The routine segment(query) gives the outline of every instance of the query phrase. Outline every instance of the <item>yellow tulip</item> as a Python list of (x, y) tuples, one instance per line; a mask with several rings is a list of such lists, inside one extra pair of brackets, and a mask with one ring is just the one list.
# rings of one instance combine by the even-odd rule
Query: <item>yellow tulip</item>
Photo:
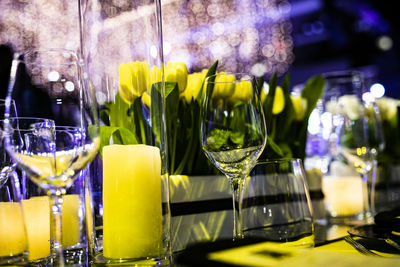
[(202, 89), (202, 85), (207, 73), (206, 69), (201, 72), (193, 73), (188, 75), (187, 85), (185, 90), (183, 93), (183, 95), (188, 103), (191, 103), (192, 100), (197, 98)]
[(213, 97), (218, 98), (226, 98), (230, 97), (233, 93), (235, 89), (235, 76), (222, 72), (220, 73), (215, 78), (215, 82), (213, 94)]
[(266, 83), (265, 82), (261, 90), (260, 100), (263, 105), (267, 97), (269, 89), (269, 85)]
[(174, 82), (178, 83), (179, 92), (182, 93), (186, 88), (187, 81), (188, 77), (187, 69), (185, 63), (183, 62), (168, 62), (167, 66), (165, 70), (165, 81), (168, 82)]
[[(274, 96), (272, 112), (275, 116), (276, 115), (283, 111), (283, 110), (285, 106), (285, 98), (283, 90), (280, 86), (277, 86), (275, 92), (275, 96)], [(267, 83), (265, 87), (265, 84), (262, 89), (260, 98), (261, 100), (262, 105), (265, 101), (269, 92), (269, 86)]]
[(305, 115), (305, 113), (307, 109), (307, 100), (299, 95), (290, 95), (291, 99), (295, 113), (295, 119), (299, 121), (303, 119)]
[(122, 99), (129, 104), (133, 103), (136, 98), (141, 96), (143, 92), (147, 90), (147, 82), (148, 72), (149, 68), (147, 62), (135, 61), (137, 62), (132, 62), (119, 65), (119, 75), (120, 89), (119, 91)]
[(150, 81), (151, 85), (157, 83), (161, 82), (162, 74), (162, 73), (161, 69), (156, 66), (153, 66), (150, 70)]
[(151, 98), (149, 93), (145, 92), (144, 92), (141, 97), (142, 102), (147, 106), (150, 107), (151, 105)]
[(242, 101), (246, 103), (252, 98), (252, 86), (251, 81), (250, 81), (246, 79), (242, 78), (243, 79), (239, 82), (235, 83), (235, 89), (233, 94), (231, 98), (234, 101), (238, 100)]
[(272, 113), (275, 115), (276, 115), (282, 112), (285, 106), (285, 99), (283, 89), (279, 86), (276, 87), (275, 95), (273, 103)]

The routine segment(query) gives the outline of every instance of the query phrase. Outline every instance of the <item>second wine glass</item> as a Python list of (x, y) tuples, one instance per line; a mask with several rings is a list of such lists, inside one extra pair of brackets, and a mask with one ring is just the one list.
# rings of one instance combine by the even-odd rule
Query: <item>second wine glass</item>
[(243, 238), (241, 223), (241, 210), (240, 201), (244, 179), (250, 172), (255, 165), (266, 144), (266, 131), (265, 120), (256, 85), (255, 77), (249, 74), (243, 73), (221, 73), (208, 77), (205, 82), (205, 87), (206, 91), (201, 114), (201, 137), (202, 147), (210, 161), (222, 172), (225, 174), (231, 184), (232, 189), (233, 207), (233, 240)]

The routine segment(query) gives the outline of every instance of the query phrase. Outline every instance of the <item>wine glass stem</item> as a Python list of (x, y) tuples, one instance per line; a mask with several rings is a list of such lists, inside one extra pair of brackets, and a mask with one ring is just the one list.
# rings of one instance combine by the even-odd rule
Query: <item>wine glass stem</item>
[(241, 179), (233, 179), (235, 180), (231, 180), (232, 196), (233, 206), (233, 241), (238, 240), (243, 238), (242, 223), (241, 201), (243, 185), (243, 180)]
[(62, 206), (63, 200), (62, 195), (58, 192), (51, 195), (52, 201), (53, 222), (54, 230), (53, 234), (54, 238), (53, 242), (54, 248), (53, 257), (55, 267), (56, 266), (64, 266), (64, 259), (62, 243)]
[(363, 217), (364, 223), (372, 223), (373, 221), (370, 202), (371, 200), (371, 194), (370, 196), (371, 191), (368, 188), (368, 179), (369, 173), (367, 173), (363, 175), (362, 179), (362, 183), (363, 207), (364, 205), (363, 214), (364, 212)]

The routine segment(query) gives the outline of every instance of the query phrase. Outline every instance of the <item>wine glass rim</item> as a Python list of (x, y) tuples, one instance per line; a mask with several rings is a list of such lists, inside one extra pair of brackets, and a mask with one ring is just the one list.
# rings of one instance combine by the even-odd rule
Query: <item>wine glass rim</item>
[(25, 120), (42, 120), (55, 121), (52, 119), (45, 118), (39, 117), (27, 117), (21, 116), (23, 117), (17, 116), (12, 116), (7, 119), (10, 119)]
[[(75, 51), (69, 49), (61, 48), (50, 48), (48, 49), (42, 48), (38, 49), (31, 49), (24, 53), (24, 63), (27, 65), (47, 66), (66, 65), (72, 65), (77, 64), (78, 60), (78, 57)], [(41, 54), (48, 54), (57, 53), (63, 55), (67, 55), (73, 58), (63, 57), (67, 60), (60, 63), (48, 63), (44, 64), (39, 62), (40, 63), (27, 62), (26, 60), (26, 56), (33, 55), (36, 53)]]
[(41, 122), (39, 121), (46, 122), (46, 121), (54, 125), (55, 124), (54, 120), (45, 118), (35, 117), (22, 117), (14, 116), (16, 117), (11, 117), (5, 118), (0, 120), (0, 122), (7, 124), (10, 124), (12, 120), (13, 121), (17, 121), (18, 125), (20, 123), (18, 122), (22, 120), (29, 121), (34, 121)]
[[(207, 83), (220, 84), (235, 83), (239, 83), (245, 81), (252, 81), (252, 80), (255, 76), (249, 73), (241, 72), (221, 72), (212, 75), (206, 78)], [(226, 76), (228, 75), (232, 75), (236, 76), (238, 75), (242, 75), (241, 80), (229, 81), (212, 81), (211, 78), (214, 78), (218, 76)], [(247, 77), (244, 80), (243, 79), (242, 81), (243, 77)]]

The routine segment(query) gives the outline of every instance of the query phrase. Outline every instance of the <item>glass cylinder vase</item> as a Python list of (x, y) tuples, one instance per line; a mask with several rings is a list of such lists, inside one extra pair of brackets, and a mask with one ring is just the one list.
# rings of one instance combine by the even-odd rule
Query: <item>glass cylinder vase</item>
[(82, 44), (83, 49), (85, 86), (95, 94), (100, 107), (101, 145), (98, 156), (91, 165), (90, 178), (86, 186), (87, 201), (86, 205), (88, 217), (89, 249), (93, 263), (120, 264), (128, 264), (135, 263), (157, 265), (169, 264), (169, 258), (171, 254), (170, 235), (170, 220), (168, 174), (166, 151), (163, 69), (163, 62), (160, 1), (112, 1), (80, 0)]

